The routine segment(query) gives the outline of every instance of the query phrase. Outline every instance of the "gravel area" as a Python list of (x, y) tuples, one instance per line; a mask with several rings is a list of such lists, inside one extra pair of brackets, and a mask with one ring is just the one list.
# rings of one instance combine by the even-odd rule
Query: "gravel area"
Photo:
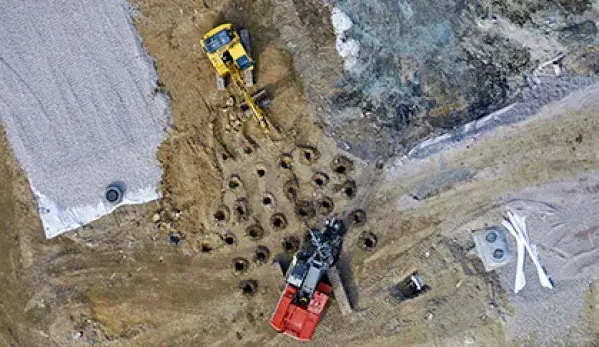
[(90, 0), (58, 2), (9, 0), (0, 7), (0, 117), (4, 124), (10, 144), (20, 164), (26, 172), (39, 204), (42, 219), (47, 237), (53, 237), (64, 231), (78, 227), (116, 208), (104, 202), (104, 189), (113, 181), (120, 181), (126, 189), (123, 203), (137, 203), (159, 198), (157, 189), (161, 178), (161, 169), (156, 158), (157, 148), (165, 138), (170, 116), (168, 97), (157, 87), (157, 77), (151, 60), (143, 49), (139, 36), (132, 25), (130, 9), (124, 1), (112, 0), (99, 2)]

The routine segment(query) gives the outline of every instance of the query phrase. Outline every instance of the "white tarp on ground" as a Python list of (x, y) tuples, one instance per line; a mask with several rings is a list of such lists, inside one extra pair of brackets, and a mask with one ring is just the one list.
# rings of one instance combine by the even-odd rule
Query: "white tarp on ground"
[(38, 1), (6, 0), (0, 4), (0, 118), (3, 122), (9, 142), (20, 164), (26, 172), (38, 202), (41, 217), (47, 238), (78, 227), (111, 212), (116, 207), (104, 202), (104, 189), (113, 181), (123, 182), (127, 188), (122, 204), (140, 203), (159, 198), (160, 194), (157, 190), (161, 177), (161, 169), (156, 157), (157, 147), (165, 139), (170, 117), (168, 98), (156, 90), (157, 77), (151, 60), (143, 49), (138, 35), (131, 23), (130, 15), (126, 2), (118, 0), (95, 1), (91, 0)]

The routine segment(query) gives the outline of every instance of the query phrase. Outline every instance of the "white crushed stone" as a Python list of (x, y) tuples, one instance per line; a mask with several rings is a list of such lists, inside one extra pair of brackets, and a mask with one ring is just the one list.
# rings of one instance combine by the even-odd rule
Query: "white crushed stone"
[(41, 218), (48, 238), (78, 227), (111, 212), (116, 207), (103, 201), (105, 188), (113, 181), (122, 181), (127, 187), (122, 204), (140, 203), (160, 198), (158, 188), (161, 178), (161, 168), (156, 158), (157, 147), (165, 139), (170, 117), (168, 97), (156, 90), (157, 76), (151, 60), (143, 49), (140, 39), (131, 22), (130, 13), (125, 1), (116, 0), (40, 1), (5, 0), (0, 6), (0, 119), (4, 124), (9, 142), (20, 164), (25, 170), (38, 202)]
[(336, 7), (332, 9), (331, 18), (332, 23), (336, 36), (336, 42), (335, 46), (338, 53), (344, 60), (344, 67), (347, 71), (351, 69), (357, 64), (357, 60), (360, 49), (360, 47), (357, 41), (346, 37), (345, 32), (351, 28), (353, 24), (350, 18), (339, 8)]

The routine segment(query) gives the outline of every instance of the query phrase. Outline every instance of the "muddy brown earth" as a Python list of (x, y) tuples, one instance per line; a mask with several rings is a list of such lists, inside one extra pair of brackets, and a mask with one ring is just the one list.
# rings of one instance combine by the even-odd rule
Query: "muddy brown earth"
[[(377, 345), (506, 346), (505, 323), (509, 308), (496, 274), (487, 274), (478, 258), (468, 256), (468, 237), (448, 230), (446, 221), (489, 204), (492, 195), (535, 184), (550, 177), (597, 169), (594, 134), (597, 115), (581, 113), (568, 124), (559, 124), (566, 132), (559, 138), (550, 137), (552, 124), (534, 130), (520, 141), (529, 148), (548, 146), (553, 157), (538, 161), (531, 157), (522, 159), (521, 169), (511, 172), (501, 163), (522, 156), (516, 145), (502, 149), (496, 142), (486, 143), (455, 160), (479, 171), (498, 166), (504, 169), (497, 184), (487, 182), (464, 186), (463, 179), (437, 189), (425, 189), (426, 175), (412, 177), (410, 182), (386, 178), (383, 163), (365, 160), (336, 146), (340, 137), (330, 137), (325, 115), (332, 96), (344, 94), (334, 83), (343, 76), (343, 63), (335, 50), (335, 36), (330, 21), (330, 8), (317, 1), (137, 1), (134, 21), (172, 103), (173, 128), (158, 157), (164, 168), (162, 200), (141, 206), (125, 207), (85, 227), (52, 240), (44, 240), (32, 194), (4, 139), (0, 143), (0, 162), (1, 252), (0, 344), (11, 346), (265, 346), (299, 345), (292, 340), (275, 332), (268, 323), (282, 288), (282, 272), (269, 264), (276, 260), (286, 260), (303, 241), (308, 226), (320, 226), (324, 217), (363, 209), (367, 218), (354, 225), (345, 241), (340, 267), (355, 312), (342, 317), (333, 299), (316, 334), (314, 346)], [(255, 91), (265, 89), (273, 99), (266, 112), (274, 130), (269, 137), (254, 122), (239, 110), (240, 98), (231, 90), (216, 92), (213, 69), (200, 48), (200, 37), (207, 31), (224, 20), (249, 29), (252, 36), (252, 54), (257, 62)], [(390, 298), (388, 287), (417, 270), (432, 290), (410, 301), (399, 303)], [(405, 210), (395, 200), (407, 192), (419, 198), (417, 209)], [(584, 140), (573, 157), (568, 140), (583, 130)], [(418, 139), (430, 129), (423, 125), (413, 132)], [(580, 71), (594, 67), (577, 59)], [(451, 185), (459, 185), (455, 199)], [(494, 151), (504, 155), (496, 160)]]

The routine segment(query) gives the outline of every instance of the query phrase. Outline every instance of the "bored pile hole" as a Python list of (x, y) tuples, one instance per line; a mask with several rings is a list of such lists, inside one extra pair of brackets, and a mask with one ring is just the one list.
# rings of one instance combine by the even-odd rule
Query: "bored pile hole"
[(343, 175), (347, 174), (349, 171), (353, 170), (353, 162), (348, 158), (342, 155), (339, 155), (335, 157), (331, 163), (331, 168), (334, 172), (338, 174)]
[(177, 245), (184, 239), (183, 235), (178, 232), (170, 232), (169, 235), (169, 242), (173, 243), (171, 244)]
[(223, 205), (218, 208), (214, 214), (214, 219), (218, 222), (223, 222), (228, 220), (229, 218), (229, 209), (225, 206)]
[(351, 199), (355, 197), (357, 190), (356, 183), (352, 180), (348, 180), (342, 185), (341, 189), (343, 194), (347, 199)]
[(311, 181), (312, 183), (316, 188), (320, 188), (326, 186), (329, 180), (329, 178), (327, 174), (320, 172), (316, 172), (312, 177)]
[(287, 222), (286, 218), (283, 214), (279, 213), (277, 213), (272, 216), (270, 220), (273, 227), (278, 230), (281, 230), (287, 227)]
[(258, 286), (258, 282), (255, 280), (244, 280), (239, 283), (239, 287), (244, 295), (253, 295), (257, 292)]
[(235, 202), (234, 212), (238, 221), (242, 221), (246, 219), (249, 213), (248, 214), (247, 206), (247, 202), (244, 197), (240, 199)]
[(360, 226), (366, 223), (366, 214), (364, 210), (358, 209), (359, 210), (354, 210), (351, 217), (354, 224), (354, 226)]
[(306, 200), (299, 202), (296, 206), (296, 212), (298, 216), (302, 219), (309, 219), (314, 217), (316, 213), (316, 212), (313, 205), (311, 201), (307, 200)]
[(227, 233), (227, 235), (226, 233), (223, 239), (224, 241), (227, 245), (232, 245), (236, 244), (237, 240), (235, 235), (231, 233)]
[(299, 147), (300, 151), (300, 161), (303, 163), (308, 165), (314, 162), (320, 158), (320, 154), (318, 150), (314, 147), (310, 146), (301, 146)]
[(280, 167), (284, 168), (285, 169), (291, 169), (292, 167), (292, 159), (291, 155), (287, 154), (283, 154), (280, 158)]
[(248, 267), (249, 267), (249, 263), (247, 259), (239, 257), (238, 257), (233, 260), (233, 265), (235, 272), (243, 272), (247, 271)]
[(269, 197), (264, 197), (263, 200), (262, 199), (264, 205), (270, 205), (272, 203), (272, 199)]
[(325, 216), (330, 214), (334, 209), (334, 203), (332, 199), (328, 197), (323, 197), (317, 201), (317, 205), (318, 213)]
[(287, 199), (294, 202), (297, 197), (298, 188), (298, 184), (297, 181), (292, 179), (292, 180), (287, 181), (284, 185), (284, 192)]
[(234, 175), (230, 177), (229, 183), (229, 187), (231, 190), (235, 190), (241, 186), (241, 180), (238, 175)]
[(285, 252), (292, 254), (296, 252), (299, 248), (300, 244), (300, 240), (295, 236), (288, 236), (284, 238), (282, 242), (282, 246)]
[(212, 251), (214, 249), (207, 243), (202, 243), (201, 248), (201, 252), (204, 253), (208, 253)]
[(264, 177), (266, 173), (266, 170), (263, 168), (257, 168), (256, 172), (259, 177)]
[(360, 237), (359, 240), (359, 245), (363, 250), (367, 250), (369, 251), (376, 247), (378, 240), (376, 235), (371, 232), (363, 232)]
[(246, 230), (247, 235), (252, 239), (255, 240), (259, 240), (263, 237), (264, 233), (263, 229), (258, 225), (250, 225)]
[(270, 257), (270, 253), (269, 249), (265, 246), (258, 246), (255, 250), (255, 256), (254, 258), (256, 262), (262, 263), (266, 263)]

